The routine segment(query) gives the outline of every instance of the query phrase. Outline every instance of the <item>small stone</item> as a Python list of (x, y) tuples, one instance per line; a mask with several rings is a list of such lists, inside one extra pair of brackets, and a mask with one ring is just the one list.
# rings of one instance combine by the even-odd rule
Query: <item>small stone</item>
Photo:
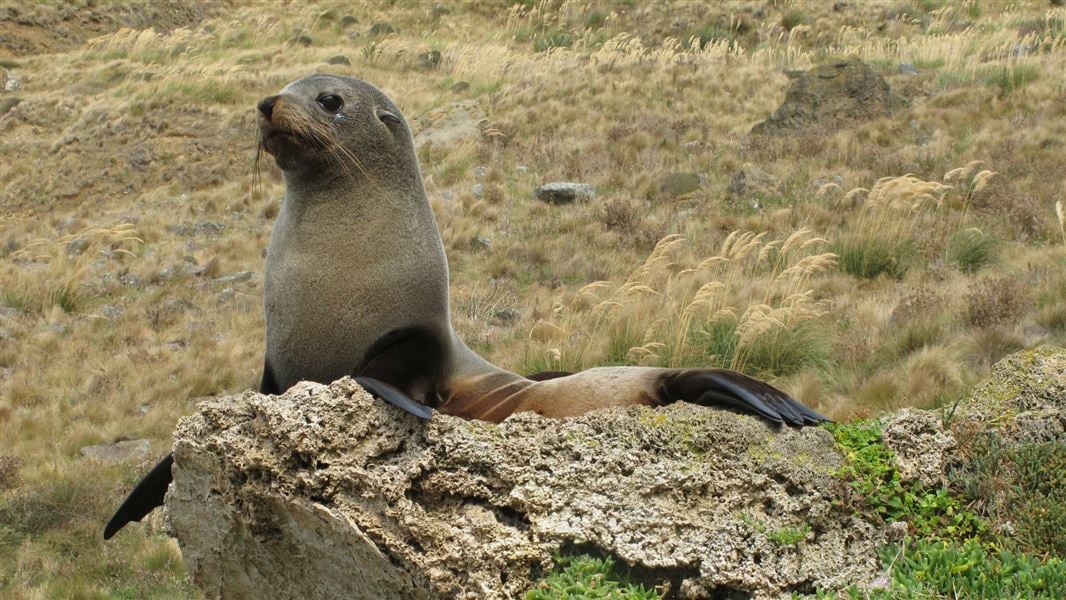
[(780, 192), (780, 181), (775, 177), (766, 173), (756, 166), (750, 163), (745, 163), (740, 169), (732, 175), (728, 189), (734, 196), (743, 196), (753, 194), (770, 195)]
[(515, 166), (515, 172), (520, 174), (524, 174), (528, 173), (529, 169), (529, 167), (525, 165), (519, 165)]
[(346, 15), (340, 19), (340, 25), (342, 28), (346, 28), (350, 26), (358, 23), (358, 19), (352, 15)]
[(699, 174), (688, 172), (683, 172), (679, 173), (673, 173), (664, 178), (660, 185), (660, 191), (665, 195), (671, 197), (676, 197), (683, 196), (698, 191), (701, 187), (701, 178)]
[(491, 314), (494, 321), (503, 324), (510, 324), (515, 322), (519, 319), (521, 315), (519, 311), (515, 309), (507, 307), (494, 309)]
[(901, 63), (899, 67), (902, 74), (909, 75), (917, 75), (919, 72), (917, 68), (913, 64), (909, 63)]
[(87, 446), (80, 449), (81, 456), (97, 460), (107, 464), (116, 464), (144, 460), (149, 455), (150, 445), (147, 439), (121, 441), (110, 444)]
[(109, 319), (114, 319), (120, 317), (124, 313), (124, 309), (120, 306), (114, 305), (106, 305), (102, 307), (101, 311), (101, 315)]
[(226, 284), (233, 283), (237, 283), (249, 280), (254, 276), (254, 272), (250, 271), (242, 271), (229, 275), (220, 277), (213, 279), (214, 283)]
[(395, 33), (397, 32), (396, 28), (391, 24), (383, 21), (379, 21), (372, 24), (368, 31), (368, 35), (385, 35)]
[(483, 165), (478, 165), (472, 168), (472, 172), (475, 177), (479, 178), (483, 178), (487, 175), (488, 171), (488, 167)]
[(346, 56), (342, 55), (335, 55), (326, 60), (328, 64), (350, 66), (351, 62)]
[(9, 111), (22, 102), (22, 99), (16, 96), (0, 98), (0, 116), (8, 113)]
[(77, 256), (82, 254), (86, 250), (89, 245), (88, 239), (83, 238), (76, 238), (66, 244), (65, 251), (68, 256)]
[(19, 90), (21, 86), (20, 82), (11, 72), (5, 72), (5, 78), (3, 84), (3, 91), (8, 93), (15, 92)]
[(436, 50), (428, 50), (430, 51), (423, 52), (419, 54), (420, 65), (423, 70), (434, 70), (438, 68), (442, 59), (442, 55), (440, 51)]
[(452, 85), (451, 90), (454, 92), (462, 92), (467, 90), (470, 88), (470, 84), (465, 81), (458, 81)]
[(595, 196), (595, 189), (591, 184), (562, 182), (554, 182), (539, 186), (534, 191), (535, 198), (550, 204), (569, 204), (579, 200), (592, 200)]
[(309, 36), (305, 34), (301, 34), (293, 37), (292, 43), (306, 47), (311, 45), (312, 40)]
[(473, 195), (479, 199), (484, 197), (484, 185), (480, 183), (473, 185), (472, 191)]
[(478, 235), (471, 239), (471, 246), (476, 250), (482, 250), (490, 248), (492, 242), (489, 238), (482, 236)]
[(903, 521), (892, 521), (887, 524), (886, 529), (886, 536), (889, 540), (896, 541), (902, 541), (909, 533), (910, 528), (907, 522)]

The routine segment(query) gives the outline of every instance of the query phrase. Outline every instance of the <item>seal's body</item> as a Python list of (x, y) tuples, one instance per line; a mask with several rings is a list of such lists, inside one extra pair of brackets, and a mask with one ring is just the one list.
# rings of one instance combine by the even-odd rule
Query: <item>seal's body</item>
[[(259, 103), (260, 148), (274, 156), (285, 175), (286, 193), (268, 248), (265, 280), (266, 348), (261, 393), (281, 393), (302, 379), (326, 383), (350, 374), (374, 395), (426, 419), (433, 409), (456, 416), (499, 422), (515, 412), (530, 411), (551, 417), (575, 416), (598, 408), (639, 404), (656, 407), (680, 400), (750, 412), (774, 423), (800, 426), (827, 420), (771, 386), (735, 372), (720, 369), (598, 368), (576, 373), (527, 378), (493, 366), (470, 350), (453, 331), (449, 312), (447, 263), (441, 238), (425, 194), (410, 132), (397, 107), (378, 89), (360, 80), (319, 74), (298, 81)], [(173, 460), (169, 455), (134, 489), (105, 529), (105, 539), (163, 502)]]

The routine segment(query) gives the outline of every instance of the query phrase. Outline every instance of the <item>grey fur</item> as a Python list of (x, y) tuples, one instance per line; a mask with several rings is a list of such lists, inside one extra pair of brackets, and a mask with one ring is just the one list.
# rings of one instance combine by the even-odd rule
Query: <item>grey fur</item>
[[(503, 372), (476, 356), (455, 335), (450, 321), (447, 259), (435, 219), (426, 197), (410, 131), (399, 109), (378, 88), (356, 79), (317, 75), (290, 84), (278, 95), (286, 102), (296, 102), (306, 115), (328, 124), (343, 147), (350, 149), (358, 163), (342, 168), (319, 159), (320, 152), (302, 152), (296, 146), (278, 153), (287, 188), (268, 248), (265, 280), (266, 358), (282, 391), (302, 379), (329, 381), (351, 374), (375, 340), (396, 328), (420, 326), (447, 340), (450, 350), (445, 371)], [(330, 115), (314, 104), (323, 93), (343, 96), (345, 107), (336, 115)], [(427, 383), (420, 389), (404, 389), (417, 400), (434, 406)], [(400, 122), (387, 124), (379, 116), (385, 110)]]

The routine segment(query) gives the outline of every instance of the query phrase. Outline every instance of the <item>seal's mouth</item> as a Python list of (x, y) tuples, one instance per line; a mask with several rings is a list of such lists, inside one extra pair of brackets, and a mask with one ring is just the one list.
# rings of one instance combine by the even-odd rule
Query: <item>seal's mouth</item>
[(303, 146), (303, 140), (298, 136), (289, 132), (273, 129), (270, 131), (263, 131), (260, 143), (261, 147), (269, 154), (276, 157), (284, 146), (289, 145)]

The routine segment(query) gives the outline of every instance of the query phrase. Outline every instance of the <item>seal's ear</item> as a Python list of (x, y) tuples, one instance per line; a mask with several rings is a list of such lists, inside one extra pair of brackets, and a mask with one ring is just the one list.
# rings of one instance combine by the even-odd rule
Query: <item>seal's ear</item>
[(378, 109), (377, 112), (378, 118), (383, 122), (388, 125), (398, 125), (402, 123), (401, 119), (395, 114), (386, 110), (382, 109)]

